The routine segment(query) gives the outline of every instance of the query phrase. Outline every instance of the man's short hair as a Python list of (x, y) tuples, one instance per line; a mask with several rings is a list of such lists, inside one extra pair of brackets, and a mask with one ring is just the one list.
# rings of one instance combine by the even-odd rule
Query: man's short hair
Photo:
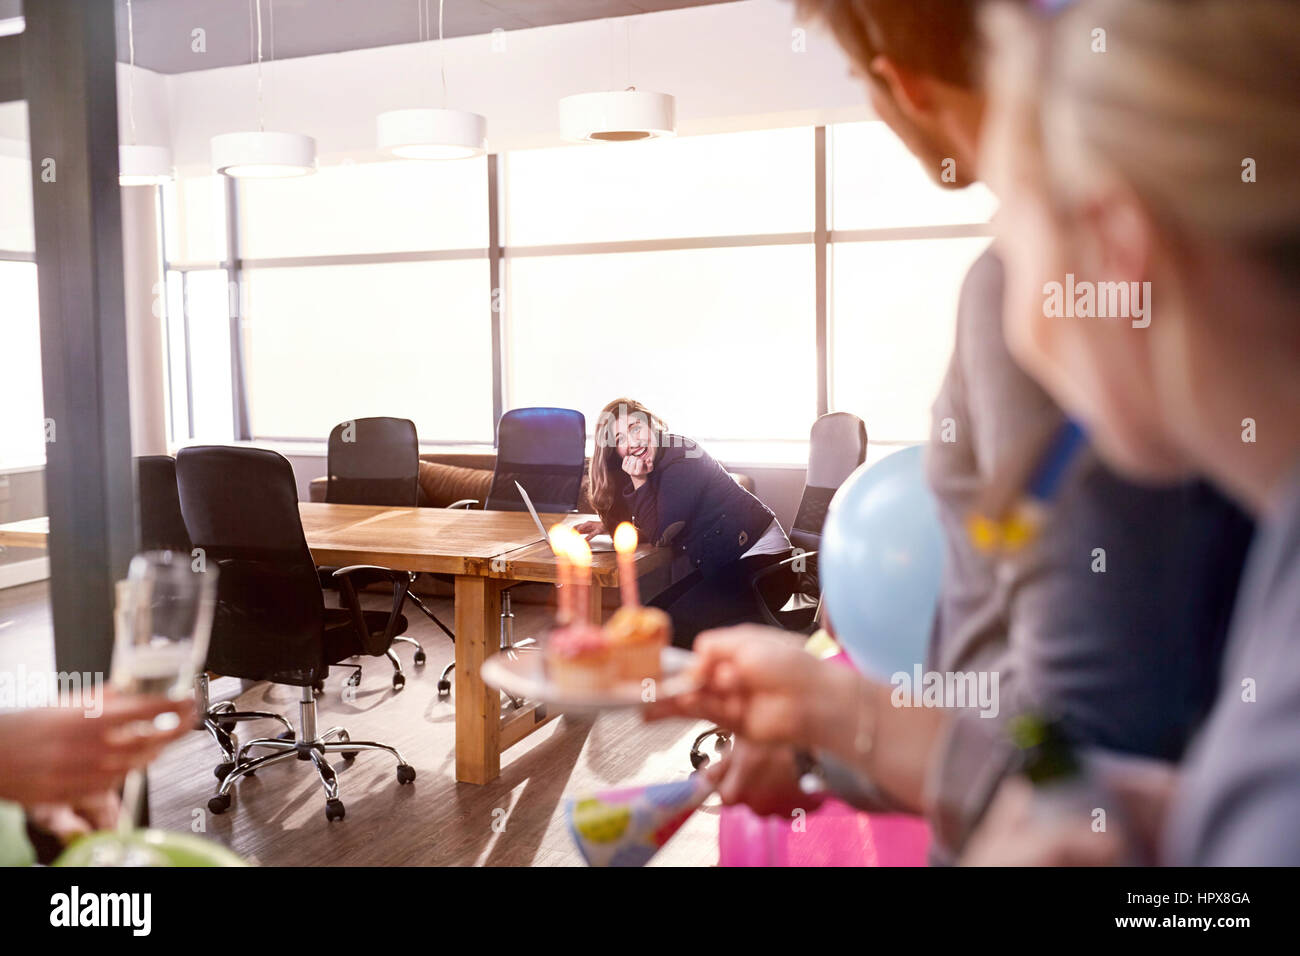
[(978, 9), (982, 0), (796, 0), (800, 15), (815, 17), (826, 23), (857, 66), (866, 73), (875, 57), (884, 55), (901, 66), (933, 76), (952, 84), (972, 89), (980, 85)]

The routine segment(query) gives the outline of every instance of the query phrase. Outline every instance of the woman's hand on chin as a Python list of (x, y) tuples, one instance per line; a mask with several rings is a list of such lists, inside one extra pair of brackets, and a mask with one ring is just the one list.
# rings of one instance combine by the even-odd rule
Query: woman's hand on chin
[(622, 459), (622, 469), (632, 480), (634, 487), (640, 488), (652, 468), (648, 458), (630, 454)]

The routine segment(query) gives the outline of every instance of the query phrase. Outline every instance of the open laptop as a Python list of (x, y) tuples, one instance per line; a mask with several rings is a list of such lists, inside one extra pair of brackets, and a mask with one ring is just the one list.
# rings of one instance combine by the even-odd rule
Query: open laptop
[[(514, 481), (542, 539), (550, 546), (549, 534), (542, 522), (527, 492), (519, 482)], [(608, 534), (600, 534), (589, 539), (589, 544), (593, 552), (610, 552), (615, 551), (612, 536)]]

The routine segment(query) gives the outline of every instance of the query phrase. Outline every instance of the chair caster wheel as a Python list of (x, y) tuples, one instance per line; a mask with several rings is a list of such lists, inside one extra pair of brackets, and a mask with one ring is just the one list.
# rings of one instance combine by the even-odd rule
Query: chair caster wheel
[(410, 783), (415, 779), (416, 775), (415, 769), (411, 766), (406, 764), (402, 764), (397, 767), (397, 779), (400, 784), (404, 785)]
[(400, 673), (395, 673), (392, 679), (393, 689), (400, 690), (405, 686), (406, 680), (405, 676)]
[(445, 680), (439, 680), (437, 687), (438, 694), (440, 698), (445, 698), (449, 696), (451, 691), (451, 686), (450, 681), (443, 679)]
[(237, 722), (232, 720), (230, 721), (219, 721), (217, 725), (221, 731), (228, 734), (235, 730), (237, 726)]
[(349, 686), (355, 687), (359, 686), (361, 677), (361, 671), (357, 670), (347, 679), (346, 684)]
[(214, 770), (214, 775), (217, 779), (222, 780), (233, 770), (236, 765), (233, 761), (220, 763)]
[(211, 798), (208, 802), (208, 810), (214, 814), (219, 815), (225, 812), (230, 806), (231, 802), (231, 798), (229, 794), (220, 794)]
[(709, 764), (709, 759), (708, 755), (700, 752), (692, 751), (690, 755), (690, 761), (694, 770), (699, 770), (705, 767)]
[(342, 820), (345, 815), (345, 808), (343, 802), (336, 798), (326, 800), (325, 813), (328, 821)]
[(413, 659), (416, 666), (423, 666), (427, 660), (427, 654), (422, 650), (418, 650), (415, 654)]
[[(358, 755), (359, 751), (344, 751), (339, 753), (345, 761), (353, 761)], [(343, 743), (350, 742), (350, 735), (345, 731), (341, 731), (337, 740)]]

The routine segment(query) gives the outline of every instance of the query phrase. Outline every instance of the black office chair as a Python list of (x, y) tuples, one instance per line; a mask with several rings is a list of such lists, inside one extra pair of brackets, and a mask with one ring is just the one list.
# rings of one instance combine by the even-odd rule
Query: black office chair
[[(841, 484), (865, 461), (868, 441), (865, 422), (850, 413), (838, 412), (820, 416), (811, 428), (809, 461), (801, 502), (788, 535), (795, 550), (792, 557), (757, 574), (752, 582), (765, 621), (772, 626), (811, 634), (816, 627), (820, 614), (821, 592), (817, 563), (817, 556), (829, 504)], [(763, 597), (763, 582), (769, 577), (778, 573), (784, 565), (793, 565), (800, 577), (800, 586), (782, 607), (773, 609)]]
[[(398, 760), (398, 783), (411, 783), (416, 773), (395, 748), (382, 743), (352, 740), (341, 726), (318, 733), (314, 686), (325, 680), (330, 666), (358, 654), (385, 655), (408, 624), (401, 611), (409, 581), (406, 573), (363, 565), (336, 570), (346, 608), (326, 609), (316, 567), (306, 543), (300, 520), (295, 480), (289, 462), (276, 452), (258, 449), (203, 446), (180, 450), (176, 464), (180, 503), (190, 538), (219, 571), (217, 600), (208, 657), (210, 666), (221, 674), (300, 687), (299, 722), (295, 739), (261, 738), (244, 743), (207, 807), (217, 815), (229, 809), (234, 782), (268, 765), (287, 759), (312, 760), (325, 790), (327, 820), (343, 819), (345, 808), (338, 796), (338, 780), (325, 755), (337, 752), (350, 761), (362, 750), (383, 750)], [(362, 611), (352, 577), (363, 572), (370, 576), (387, 573), (394, 589), (390, 613)], [(274, 752), (250, 759), (252, 748), (267, 748)]]
[[(550, 407), (531, 407), (508, 410), (498, 422), (496, 463), (488, 495), (482, 506), (484, 510), (528, 511), (515, 483), (524, 487), (538, 513), (569, 513), (577, 510), (586, 460), (585, 416), (578, 410)], [(514, 648), (532, 643), (531, 639), (516, 644), (513, 639), (513, 614), (508, 587), (501, 594), (500, 650), (511, 655)], [(454, 661), (443, 670), (438, 686), (440, 697), (449, 694)], [(473, 499), (464, 499), (448, 507), (475, 507), (479, 502)]]
[[(760, 611), (766, 623), (782, 629), (811, 634), (820, 622), (821, 590), (817, 565), (817, 556), (828, 507), (839, 486), (865, 461), (868, 441), (865, 423), (853, 414), (838, 412), (820, 416), (811, 428), (809, 460), (802, 497), (789, 536), (795, 551), (791, 557), (756, 574), (751, 582)], [(772, 608), (765, 596), (764, 582), (778, 573), (785, 573), (786, 566), (793, 566), (799, 574), (799, 585), (781, 608)], [(731, 732), (720, 728), (710, 728), (696, 737), (690, 752), (691, 765), (698, 770), (711, 760), (703, 750), (708, 737), (717, 736), (716, 753), (724, 756), (731, 746)]]
[[(418, 439), (415, 425), (411, 420), (387, 417), (370, 417), (340, 423), (331, 431), (328, 442), (326, 502), (334, 503), (402, 507), (417, 507), (419, 502), (418, 466), (419, 462)], [(454, 633), (408, 588), (407, 598), (454, 642)], [(394, 640), (415, 646), (414, 663), (418, 668), (427, 661), (426, 652), (416, 639), (402, 634)], [(403, 688), (406, 679), (399, 659), (392, 655), (394, 688)], [(332, 589), (338, 586), (333, 576), (334, 568), (320, 568), (322, 587)], [(354, 587), (363, 588), (370, 583), (362, 573), (353, 576)], [(409, 572), (408, 579), (412, 584), (417, 576)], [(380, 576), (378, 582), (389, 583), (387, 576)]]
[[(192, 545), (182, 515), (177, 484), (175, 460), (169, 456), (142, 456), (136, 459), (141, 549), (145, 551), (172, 551), (188, 555), (192, 553)], [(284, 727), (290, 740), (293, 735), (293, 727), (282, 715), (260, 711), (237, 711), (233, 700), (211, 704), (208, 674), (205, 669), (195, 680), (196, 712), (201, 715), (201, 724), (222, 751), (223, 761), (215, 770), (219, 778), (233, 766), (240, 744), (234, 730), (239, 722), (254, 720), (276, 720)]]

